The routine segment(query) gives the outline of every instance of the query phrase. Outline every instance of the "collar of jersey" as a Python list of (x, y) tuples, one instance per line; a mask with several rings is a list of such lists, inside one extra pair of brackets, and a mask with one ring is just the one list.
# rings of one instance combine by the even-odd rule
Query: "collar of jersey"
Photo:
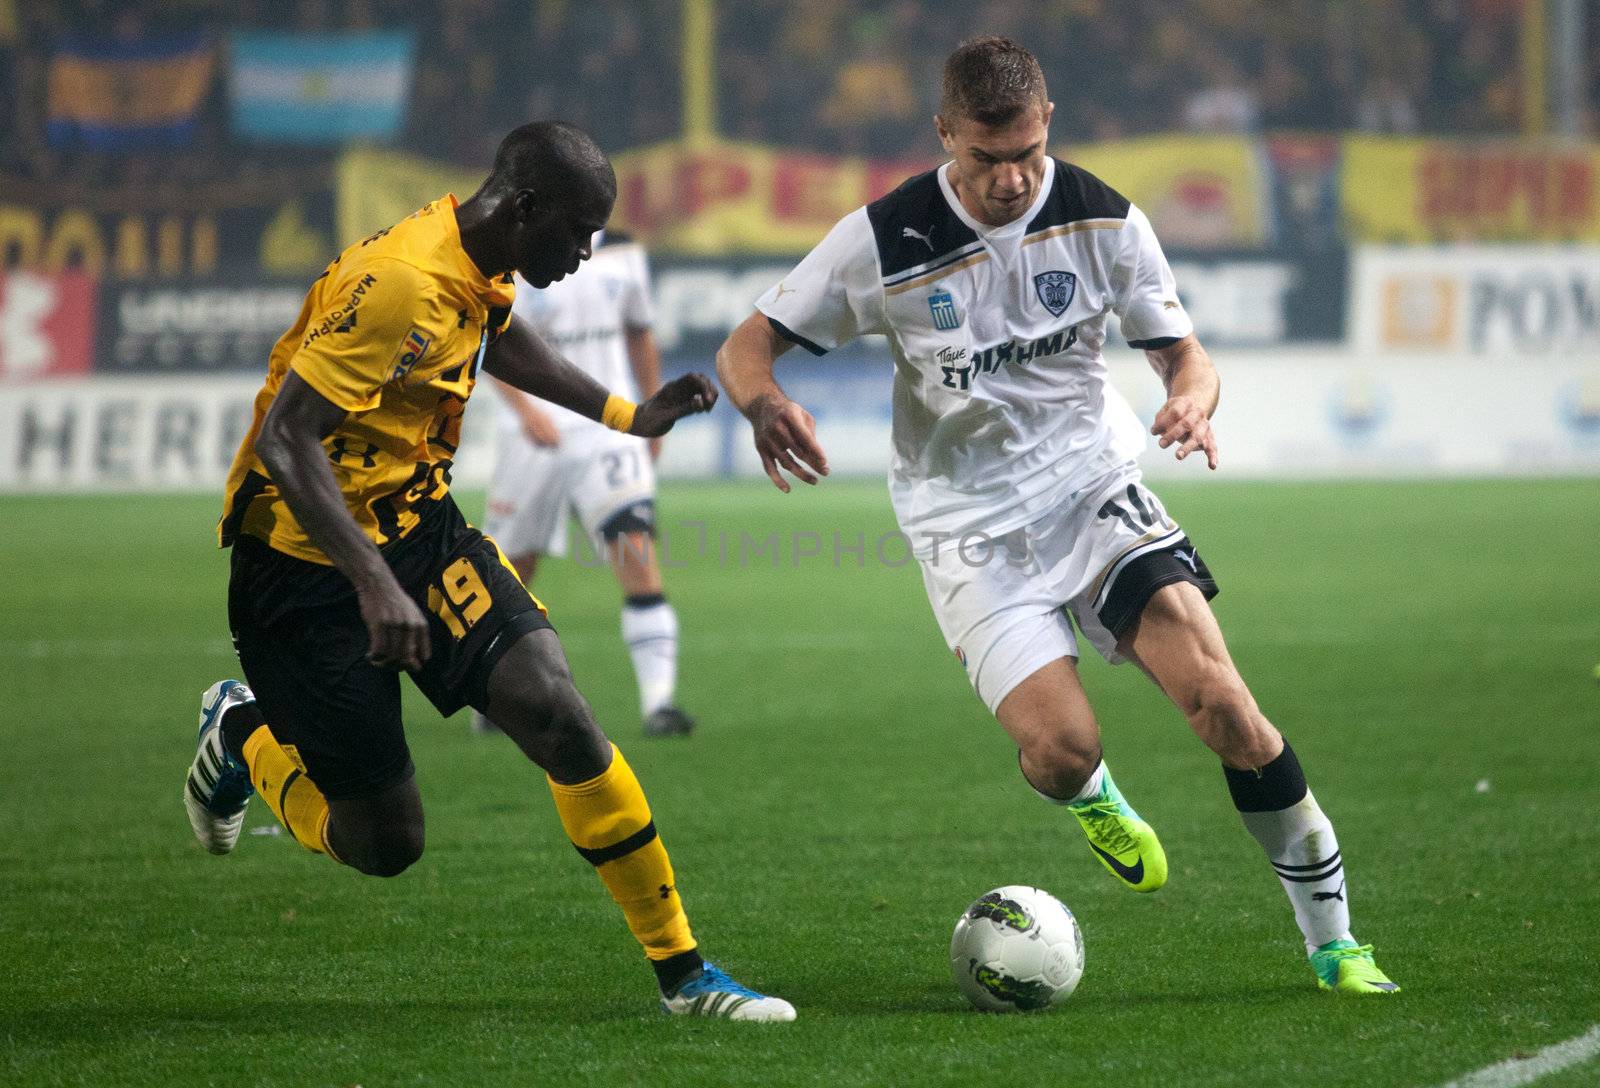
[(1047, 200), (1054, 182), (1055, 162), (1053, 157), (1047, 156), (1045, 173), (1035, 200), (1024, 213), (1012, 222), (999, 227), (988, 226), (969, 214), (948, 179), (949, 162), (938, 168), (936, 173), (942, 194), (952, 211), (985, 242), (1009, 240), (1013, 235), (1020, 238)]
[(451, 251), (470, 289), (481, 298), (487, 300), (505, 295), (506, 285), (487, 278), (477, 266), (462, 244), (456, 212), (460, 202), (453, 192), (448, 192), (437, 203), (448, 202), (449, 209), (447, 232)]

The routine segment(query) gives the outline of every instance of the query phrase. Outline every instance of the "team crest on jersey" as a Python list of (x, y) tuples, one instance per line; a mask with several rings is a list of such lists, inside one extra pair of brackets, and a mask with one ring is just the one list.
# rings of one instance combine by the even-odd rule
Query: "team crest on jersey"
[(401, 381), (425, 355), (431, 345), (431, 339), (427, 337), (416, 327), (412, 327), (405, 336), (398, 354), (390, 381)]
[(1075, 294), (1076, 282), (1076, 274), (1062, 271), (1048, 271), (1034, 275), (1034, 280), (1038, 297), (1046, 309), (1054, 316), (1060, 316), (1069, 306)]
[(956, 309), (954, 299), (948, 291), (938, 291), (929, 296), (928, 302), (936, 329), (943, 331), (951, 331), (960, 327), (961, 321)]

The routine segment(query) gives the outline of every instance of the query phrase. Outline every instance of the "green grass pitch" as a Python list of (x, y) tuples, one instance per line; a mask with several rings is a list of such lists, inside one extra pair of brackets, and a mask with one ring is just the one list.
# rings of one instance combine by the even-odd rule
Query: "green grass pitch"
[[(1083, 668), (1120, 786), (1164, 837), (1173, 875), (1159, 895), (1133, 896), (1102, 872), (1069, 819), (1023, 787), (1010, 749), (939, 638), (914, 567), (872, 563), (870, 542), (893, 526), (881, 483), (835, 481), (785, 497), (764, 484), (669, 485), (662, 500), (672, 547), (667, 585), (683, 619), (682, 700), (702, 721), (692, 740), (644, 742), (608, 576), (554, 562), (538, 578), (582, 688), (645, 782), (703, 948), (739, 976), (794, 1000), (801, 1019), (788, 1027), (670, 1020), (656, 1011), (649, 972), (599, 883), (563, 838), (541, 776), (504, 739), (469, 736), (465, 714), (443, 723), (408, 686), (409, 731), (429, 819), (427, 855), (398, 880), (365, 879), (274, 837), (258, 801), (236, 854), (213, 859), (192, 842), (179, 802), (199, 690), (237, 668), (225, 640), (225, 557), (210, 546), (213, 497), (0, 499), (5, 624), (0, 637), (0, 1082), (9, 1085), (935, 1085), (1429, 1085), (1581, 1033), (1600, 1018), (1600, 684), (1600, 480), (1391, 484), (1218, 484), (1157, 487), (1223, 583), (1216, 607), (1238, 662), (1268, 715), (1291, 737), (1346, 850), (1356, 931), (1406, 991), (1396, 998), (1349, 1002), (1316, 992), (1283, 892), (1231, 808), (1217, 764), (1140, 674), (1089, 660)], [(958, 912), (981, 891), (1009, 882), (1040, 884), (1074, 908), (1086, 933), (1087, 971), (1073, 1000), (1049, 1015), (992, 1017), (967, 1010), (949, 978), (945, 947)], [(823, 556), (737, 565), (740, 533), (820, 533)], [(833, 565), (833, 531), (869, 540), (869, 563)], [(1592, 1084), (1594, 1061), (1546, 1083)]]

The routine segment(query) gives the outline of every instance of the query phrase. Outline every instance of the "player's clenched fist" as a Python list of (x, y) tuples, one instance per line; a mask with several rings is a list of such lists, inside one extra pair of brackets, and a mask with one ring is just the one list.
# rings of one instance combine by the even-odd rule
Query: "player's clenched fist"
[(1209, 469), (1218, 468), (1218, 453), (1214, 434), (1208, 417), (1194, 401), (1184, 395), (1169, 399), (1158, 412), (1151, 429), (1151, 434), (1159, 436), (1159, 446), (1165, 449), (1177, 443), (1176, 459), (1181, 460), (1196, 449), (1205, 450)]
[(718, 398), (718, 392), (708, 376), (698, 373), (690, 373), (663, 385), (656, 394), (638, 406), (629, 433), (648, 438), (660, 437), (668, 432), (679, 418), (689, 415), (711, 411)]
[(370, 635), (369, 660), (378, 667), (404, 669), (410, 671), (420, 669), (431, 655), (431, 649), (427, 621), (415, 603), (391, 577), (386, 584), (379, 582), (358, 591), (359, 608)]
[(765, 471), (779, 489), (786, 493), (792, 489), (779, 470), (779, 466), (807, 484), (816, 485), (819, 475), (828, 475), (826, 456), (815, 436), (815, 421), (811, 414), (791, 399), (766, 396), (758, 399), (751, 407), (749, 414), (753, 427), (755, 444)]

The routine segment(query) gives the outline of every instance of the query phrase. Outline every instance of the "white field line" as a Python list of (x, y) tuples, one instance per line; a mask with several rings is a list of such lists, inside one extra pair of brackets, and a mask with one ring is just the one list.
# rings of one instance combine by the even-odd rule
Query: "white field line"
[(1596, 1025), (1584, 1034), (1542, 1049), (1525, 1058), (1512, 1058), (1483, 1068), (1460, 1078), (1439, 1086), (1439, 1088), (1516, 1088), (1586, 1061), (1600, 1053), (1600, 1025)]
[[(187, 654), (232, 656), (228, 639), (173, 639), (154, 636), (145, 640), (124, 637), (0, 639), (0, 660), (42, 660), (78, 657), (175, 657)], [(740, 650), (755, 647), (771, 650), (854, 653), (881, 649), (882, 639), (866, 631), (816, 630), (758, 634), (742, 631), (689, 635), (684, 643), (712, 651)], [(1469, 629), (1458, 628), (1428, 636), (1428, 645), (1486, 646), (1504, 642), (1564, 643), (1590, 641), (1600, 645), (1600, 624), (1525, 625)], [(1412, 643), (1412, 633), (1400, 629), (1368, 632), (1297, 628), (1249, 630), (1227, 636), (1230, 644), (1255, 646), (1267, 644), (1300, 647), (1379, 645), (1390, 646)], [(587, 649), (621, 642), (615, 634), (560, 633), (563, 643)], [(937, 648), (938, 638), (930, 629), (924, 641), (930, 649)]]

